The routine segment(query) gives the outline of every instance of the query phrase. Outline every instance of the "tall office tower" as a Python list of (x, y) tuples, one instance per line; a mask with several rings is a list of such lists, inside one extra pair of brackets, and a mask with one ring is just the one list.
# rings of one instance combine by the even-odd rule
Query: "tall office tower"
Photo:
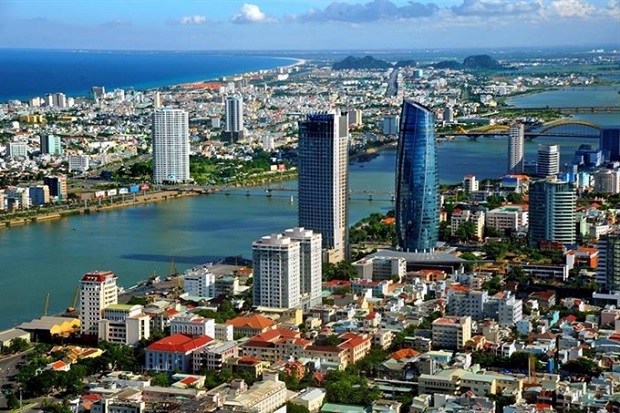
[(602, 129), (600, 133), (599, 142), (599, 148), (604, 151), (605, 159), (612, 161), (620, 161), (620, 129), (619, 125), (614, 127), (607, 127)]
[(180, 109), (164, 108), (154, 110), (153, 117), (152, 133), (153, 157), (153, 181), (156, 183), (181, 183), (190, 181), (189, 162), (189, 150), (190, 152), (188, 117), (188, 113)]
[(237, 96), (230, 96), (226, 98), (225, 107), (225, 127), (224, 134), (232, 141), (236, 141), (243, 138), (244, 125), (243, 118), (243, 101), (241, 97)]
[(426, 107), (411, 100), (404, 100), (402, 109), (396, 164), (396, 203), (395, 207), (396, 221), (396, 231), (398, 246), (406, 251), (429, 251), (433, 249), (438, 241), (439, 219), (438, 170), (434, 129), (434, 120), (432, 111)]
[(322, 236), (318, 233), (298, 227), (299, 228), (288, 229), (284, 232), (284, 236), (289, 237), (293, 240), (300, 242), (300, 290), (302, 307), (305, 311), (322, 303)]
[(46, 185), (38, 185), (29, 187), (29, 191), (30, 205), (37, 206), (48, 204), (50, 201), (49, 187)]
[(81, 334), (86, 335), (98, 335), (98, 323), (102, 319), (103, 311), (109, 305), (117, 304), (118, 301), (117, 276), (109, 271), (98, 271), (90, 273), (86, 273), (80, 282), (80, 322)]
[(67, 195), (67, 187), (66, 176), (63, 175), (53, 176), (44, 177), (43, 184), (49, 186), (49, 195), (54, 197), (58, 197), (58, 201), (59, 200), (65, 199)]
[(508, 156), (508, 163), (507, 172), (510, 174), (519, 174), (523, 173), (524, 167), (524, 125), (519, 123), (511, 124), (509, 131)]
[(383, 126), (383, 134), (386, 135), (397, 135), (399, 132), (399, 117), (396, 115), (386, 115), (385, 117), (384, 115)]
[(41, 153), (43, 154), (62, 155), (62, 147), (61, 140), (60, 136), (50, 135), (44, 135), (40, 137), (40, 145)]
[(596, 277), (596, 281), (604, 291), (620, 291), (620, 232), (614, 231), (600, 237), (597, 246), (598, 253), (599, 253)]
[(349, 137), (348, 133), (347, 116), (330, 112), (309, 114), (305, 119), (299, 122), (298, 163), (299, 174), (298, 181), (298, 218), (299, 226), (310, 229), (321, 234), (325, 261), (336, 262), (343, 260), (348, 256), (348, 145)]
[(289, 237), (281, 234), (276, 234), (269, 236), (265, 236), (252, 244), (253, 254), (253, 305), (275, 308), (295, 308), (300, 307), (300, 242), (293, 240)]
[(575, 213), (577, 196), (574, 188), (570, 183), (553, 179), (535, 182), (530, 185), (529, 196), (529, 239), (531, 247), (537, 248), (541, 241), (559, 242), (563, 244), (574, 244), (576, 240)]
[(558, 145), (548, 145), (542, 144), (538, 145), (537, 162), (537, 175), (543, 177), (556, 176), (559, 172), (560, 154)]

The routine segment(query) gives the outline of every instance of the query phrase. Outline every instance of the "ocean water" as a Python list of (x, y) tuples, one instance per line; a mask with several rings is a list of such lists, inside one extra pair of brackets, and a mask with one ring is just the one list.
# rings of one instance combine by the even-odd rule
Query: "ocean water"
[(293, 64), (297, 59), (236, 54), (219, 54), (203, 52), (163, 52), (56, 50), (0, 49), (0, 103), (14, 98), (24, 100), (50, 93), (62, 92), (70, 96), (85, 96), (92, 86), (104, 86), (108, 90), (119, 88), (145, 89), (196, 81), (211, 80), (223, 76), (273, 68)]

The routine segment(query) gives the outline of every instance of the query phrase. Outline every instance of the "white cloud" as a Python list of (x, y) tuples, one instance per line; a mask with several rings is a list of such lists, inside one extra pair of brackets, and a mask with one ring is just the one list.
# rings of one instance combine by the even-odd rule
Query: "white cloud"
[(272, 22), (275, 20), (268, 16), (263, 12), (262, 12), (258, 6), (253, 4), (245, 3), (242, 7), (239, 13), (235, 15), (231, 18), (231, 22), (241, 24), (264, 23)]
[(208, 19), (204, 16), (199, 15), (195, 15), (193, 16), (187, 16), (183, 17), (179, 20), (179, 24), (186, 25), (201, 25), (207, 23)]
[(582, 0), (555, 0), (552, 2), (552, 6), (555, 12), (561, 17), (587, 17), (591, 15), (595, 10), (594, 6)]

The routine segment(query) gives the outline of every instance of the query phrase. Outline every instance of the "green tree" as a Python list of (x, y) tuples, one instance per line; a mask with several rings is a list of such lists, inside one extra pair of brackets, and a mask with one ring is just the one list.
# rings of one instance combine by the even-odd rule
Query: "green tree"
[(9, 346), (9, 351), (12, 353), (18, 353), (27, 350), (31, 345), (28, 341), (20, 337), (19, 337), (12, 339)]
[(170, 384), (170, 379), (168, 375), (165, 373), (161, 373), (157, 374), (151, 378), (151, 386), (169, 387), (171, 383)]
[(469, 221), (461, 223), (458, 227), (454, 235), (462, 242), (470, 240), (476, 237), (477, 239), (476, 233), (477, 229), (473, 222)]
[(287, 402), (286, 407), (286, 411), (289, 413), (310, 413), (308, 409), (303, 406), (291, 402)]
[(516, 204), (522, 204), (523, 202), (523, 196), (521, 193), (515, 192), (511, 192), (507, 195), (506, 199), (508, 202)]

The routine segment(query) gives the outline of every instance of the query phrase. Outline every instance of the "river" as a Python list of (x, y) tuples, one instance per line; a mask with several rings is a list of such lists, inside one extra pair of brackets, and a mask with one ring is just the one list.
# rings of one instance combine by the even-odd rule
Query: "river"
[[(230, 255), (250, 257), (252, 240), (297, 225), (297, 208), (295, 196), (292, 204), (290, 197), (295, 192), (276, 192), (269, 199), (260, 189), (252, 189), (248, 198), (245, 190), (234, 191), (228, 196), (222, 193), (134, 207), (85, 216), (77, 216), (0, 231), (0, 330), (42, 315), (46, 294), (50, 293), (49, 313), (59, 312), (70, 305), (75, 289), (82, 274), (94, 270), (111, 270), (118, 275), (120, 285), (128, 287), (154, 273), (167, 275), (172, 256), (178, 270)], [(473, 174), (481, 178), (496, 178), (505, 172), (507, 151), (505, 138), (482, 139), (476, 143), (465, 138), (444, 143), (437, 149), (441, 183), (458, 183), (465, 174)], [(393, 207), (388, 193), (393, 192), (395, 151), (384, 151), (366, 162), (354, 161), (350, 166), (350, 186), (354, 193), (350, 205), (350, 224), (374, 212), (385, 212)], [(598, 143), (595, 139), (538, 139), (526, 145), (526, 158), (533, 160), (539, 143), (558, 143), (561, 148), (561, 162), (568, 162), (580, 143), (589, 143), (596, 147)], [(616, 115), (581, 115), (582, 119), (602, 124), (620, 124)], [(369, 201), (365, 190), (382, 192)], [(589, 105), (588, 100), (583, 98), (581, 105)], [(523, 105), (528, 96), (519, 98)], [(565, 106), (578, 106), (577, 102)], [(538, 94), (529, 97), (539, 99)]]

